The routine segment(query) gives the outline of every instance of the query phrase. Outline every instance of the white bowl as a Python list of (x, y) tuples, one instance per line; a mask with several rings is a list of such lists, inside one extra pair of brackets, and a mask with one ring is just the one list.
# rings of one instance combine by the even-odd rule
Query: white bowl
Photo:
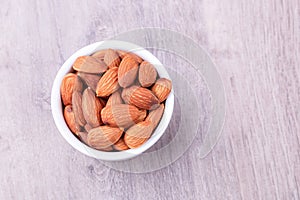
[(145, 60), (153, 64), (155, 67), (160, 77), (163, 77), (171, 80), (166, 70), (159, 60), (155, 56), (145, 49), (134, 44), (122, 41), (111, 40), (107, 41), (103, 41), (99, 42), (86, 46), (79, 50), (70, 57), (67, 60), (62, 66), (58, 72), (54, 81), (52, 89), (51, 100), (51, 107), (54, 120), (57, 127), (62, 136), (66, 139), (69, 144), (79, 151), (87, 155), (98, 159), (110, 161), (115, 161), (129, 159), (134, 157), (142, 153), (148, 149), (158, 141), (165, 131), (170, 121), (173, 112), (174, 102), (174, 95), (173, 88), (166, 101), (164, 113), (161, 120), (159, 124), (152, 135), (148, 140), (148, 141), (138, 148), (119, 152), (106, 152), (94, 149), (86, 145), (76, 138), (73, 134), (69, 129), (64, 119), (61, 98), (60, 91), (60, 87), (64, 76), (72, 70), (72, 66), (77, 57), (85, 55), (90, 55), (97, 51), (110, 48), (133, 52)]

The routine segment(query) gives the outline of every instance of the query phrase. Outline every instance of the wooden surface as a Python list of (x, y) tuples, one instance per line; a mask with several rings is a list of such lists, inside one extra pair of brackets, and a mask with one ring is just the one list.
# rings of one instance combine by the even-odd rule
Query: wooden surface
[[(0, 5), (0, 75), (0, 89), (3, 95), (0, 99), (0, 199), (159, 199), (300, 199), (300, 38), (300, 2), (296, 0), (285, 0), (263, 1), (256, 0), (242, 1), (237, 0), (169, 1), (73, 1), (3, 0)], [(61, 64), (77, 49), (92, 42), (99, 41), (129, 30), (143, 27), (159, 27), (177, 31), (190, 37), (205, 49), (216, 64), (223, 81), (227, 98), (227, 115), (222, 136), (213, 151), (203, 160), (198, 157), (199, 145), (203, 137), (199, 134), (187, 152), (173, 164), (157, 171), (141, 174), (126, 173), (107, 167), (100, 161), (85, 156), (74, 149), (60, 136), (52, 118), (50, 106), (50, 95), (52, 83)], [(162, 54), (156, 53), (164, 62), (178, 67), (178, 62), (168, 60)], [(174, 131), (172, 127), (168, 131), (169, 135)], [(199, 95), (199, 99), (207, 98)], [(187, 75), (192, 77), (192, 72)]]

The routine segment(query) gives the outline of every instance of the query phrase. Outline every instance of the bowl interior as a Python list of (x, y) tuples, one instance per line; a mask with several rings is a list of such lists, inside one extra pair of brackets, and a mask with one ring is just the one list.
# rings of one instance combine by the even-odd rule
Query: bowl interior
[(61, 100), (60, 91), (60, 86), (65, 75), (71, 71), (72, 71), (72, 66), (77, 57), (85, 55), (90, 55), (97, 51), (104, 49), (115, 49), (127, 51), (132, 52), (136, 54), (145, 60), (153, 64), (157, 70), (158, 74), (161, 78), (166, 78), (171, 80), (166, 70), (162, 64), (155, 56), (145, 49), (134, 44), (122, 41), (111, 40), (94, 43), (84, 47), (73, 54), (62, 66), (58, 72), (53, 84), (51, 98), (51, 105), (53, 117), (56, 125), (62, 135), (74, 148), (87, 155), (95, 158), (104, 160), (113, 161), (129, 159), (138, 155), (145, 151), (155, 144), (165, 131), (169, 123), (172, 116), (174, 104), (174, 95), (173, 88), (166, 101), (164, 113), (161, 120), (159, 124), (150, 138), (141, 146), (139, 148), (126, 150), (127, 151), (113, 152), (106, 152), (94, 149), (86, 145), (76, 138), (73, 134), (69, 129), (64, 119)]

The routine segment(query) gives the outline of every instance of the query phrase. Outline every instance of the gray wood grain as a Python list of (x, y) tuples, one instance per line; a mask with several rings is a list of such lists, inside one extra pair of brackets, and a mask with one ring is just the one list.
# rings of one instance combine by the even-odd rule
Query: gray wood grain
[[(201, 199), (300, 199), (300, 67), (300, 1), (294, 0), (254, 1), (218, 0), (186, 1), (113, 1), (106, 0), (74, 1), (3, 0), (0, 7), (0, 75), (0, 89), (3, 95), (0, 99), (0, 199)], [(132, 174), (118, 171), (105, 166), (102, 162), (85, 156), (74, 149), (61, 137), (53, 121), (50, 108), (50, 95), (52, 83), (59, 67), (69, 56), (79, 48), (93, 42), (109, 38), (113, 35), (141, 27), (160, 27), (180, 32), (190, 37), (206, 49), (217, 66), (224, 83), (227, 97), (227, 115), (223, 133), (220, 140), (212, 152), (203, 161), (198, 158), (199, 145), (203, 136), (199, 134), (188, 151), (178, 160), (169, 166), (160, 170), (143, 174)], [(168, 60), (166, 54), (155, 52), (160, 59), (170, 66), (180, 61)], [(177, 130), (174, 121), (167, 132), (171, 134)], [(169, 138), (165, 137), (157, 146), (163, 145)], [(204, 84), (201, 80), (197, 83), (201, 89)], [(206, 94), (205, 88), (198, 93)], [(207, 125), (204, 120), (203, 131)], [(206, 110), (205, 103), (202, 111)]]

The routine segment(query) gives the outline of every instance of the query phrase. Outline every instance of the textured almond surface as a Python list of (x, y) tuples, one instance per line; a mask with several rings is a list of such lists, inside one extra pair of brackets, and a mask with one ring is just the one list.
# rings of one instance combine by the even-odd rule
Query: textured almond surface
[(129, 149), (129, 148), (125, 143), (123, 138), (120, 138), (119, 141), (116, 142), (113, 146), (114, 149), (118, 151), (123, 151)]
[(120, 58), (122, 59), (126, 56), (127, 52), (122, 50), (116, 50)]
[(107, 106), (118, 104), (123, 104), (123, 100), (122, 100), (120, 91), (117, 91), (113, 93), (109, 98), (106, 105)]
[(104, 97), (111, 95), (113, 93), (119, 89), (118, 78), (118, 68), (116, 67), (110, 69), (102, 76), (97, 85), (97, 89), (96, 90), (97, 96)]
[(143, 121), (133, 126), (127, 130), (124, 136), (124, 140), (126, 144), (129, 148), (137, 148), (139, 147), (146, 142), (151, 135), (153, 130), (153, 126), (151, 122), (149, 121)]
[(172, 85), (171, 81), (165, 78), (161, 78), (159, 79), (158, 79), (151, 89), (153, 93), (157, 96), (160, 101), (161, 102), (162, 102), (167, 99), (168, 96), (171, 91), (172, 87)]
[(101, 77), (101, 76), (95, 74), (91, 74), (87, 73), (79, 72), (78, 75), (85, 83), (88, 87), (89, 87), (94, 91), (96, 91), (97, 85)]
[(96, 149), (102, 149), (110, 147), (112, 145), (118, 141), (122, 135), (123, 131), (121, 129), (113, 127), (105, 126), (101, 126), (90, 130), (88, 134), (87, 141), (88, 144), (92, 147)]
[(88, 136), (87, 132), (78, 132), (78, 136), (82, 142), (85, 142), (83, 143), (87, 144), (87, 136)]
[(88, 132), (92, 129), (94, 128), (90, 125), (88, 124), (87, 123), (84, 127), (85, 131)]
[(122, 97), (125, 102), (129, 104), (134, 105), (139, 108), (143, 109), (150, 110), (156, 109), (159, 105), (159, 101), (157, 97), (148, 89), (142, 87), (136, 86), (131, 86), (133, 87), (123, 89), (122, 93)]
[(85, 126), (86, 122), (86, 121), (83, 114), (82, 107), (82, 94), (80, 92), (76, 91), (74, 91), (72, 97), (72, 104), (73, 110), (75, 117), (76, 122), (81, 126)]
[(122, 60), (119, 66), (118, 75), (118, 81), (120, 86), (124, 88), (129, 86), (134, 83), (135, 80), (137, 76), (138, 68), (138, 62), (137, 62), (130, 56), (125, 56)]
[(84, 117), (87, 123), (92, 127), (96, 127), (100, 126), (101, 122), (101, 117), (100, 113), (102, 108), (102, 106), (98, 98), (96, 97), (94, 92), (89, 88), (88, 88), (83, 92), (82, 99), (82, 109)]
[(145, 115), (145, 111), (140, 110), (134, 106), (133, 105), (121, 104), (116, 104), (118, 105), (107, 106), (101, 110), (101, 116), (103, 123), (107, 124), (114, 127), (128, 128), (139, 121), (141, 117), (141, 115), (143, 116)]
[(97, 74), (105, 72), (107, 70), (107, 66), (104, 62), (97, 59), (91, 56), (81, 56), (77, 58), (73, 65), (73, 69), (80, 72), (91, 73)]
[(114, 67), (118, 67), (121, 61), (121, 60), (118, 54), (115, 50), (109, 49), (106, 52), (106, 53), (104, 57), (104, 61), (107, 65), (110, 68)]
[(156, 127), (160, 121), (162, 116), (164, 112), (164, 104), (161, 104), (157, 109), (150, 111), (146, 119), (147, 122), (147, 120), (152, 122), (153, 126)]
[(101, 50), (96, 52), (91, 56), (93, 57), (100, 61), (104, 61), (104, 57), (107, 51), (108, 50)]
[(72, 103), (72, 95), (75, 82), (76, 78), (76, 74), (70, 73), (63, 78), (60, 90), (62, 99), (64, 105), (68, 105)]
[(69, 105), (65, 107), (64, 112), (64, 117), (67, 124), (71, 131), (75, 134), (77, 134), (80, 130), (80, 126), (76, 123), (74, 113), (71, 105)]
[(140, 83), (142, 87), (148, 87), (154, 84), (156, 80), (157, 74), (157, 72), (154, 66), (150, 63), (146, 61), (144, 61), (140, 64), (138, 78)]

